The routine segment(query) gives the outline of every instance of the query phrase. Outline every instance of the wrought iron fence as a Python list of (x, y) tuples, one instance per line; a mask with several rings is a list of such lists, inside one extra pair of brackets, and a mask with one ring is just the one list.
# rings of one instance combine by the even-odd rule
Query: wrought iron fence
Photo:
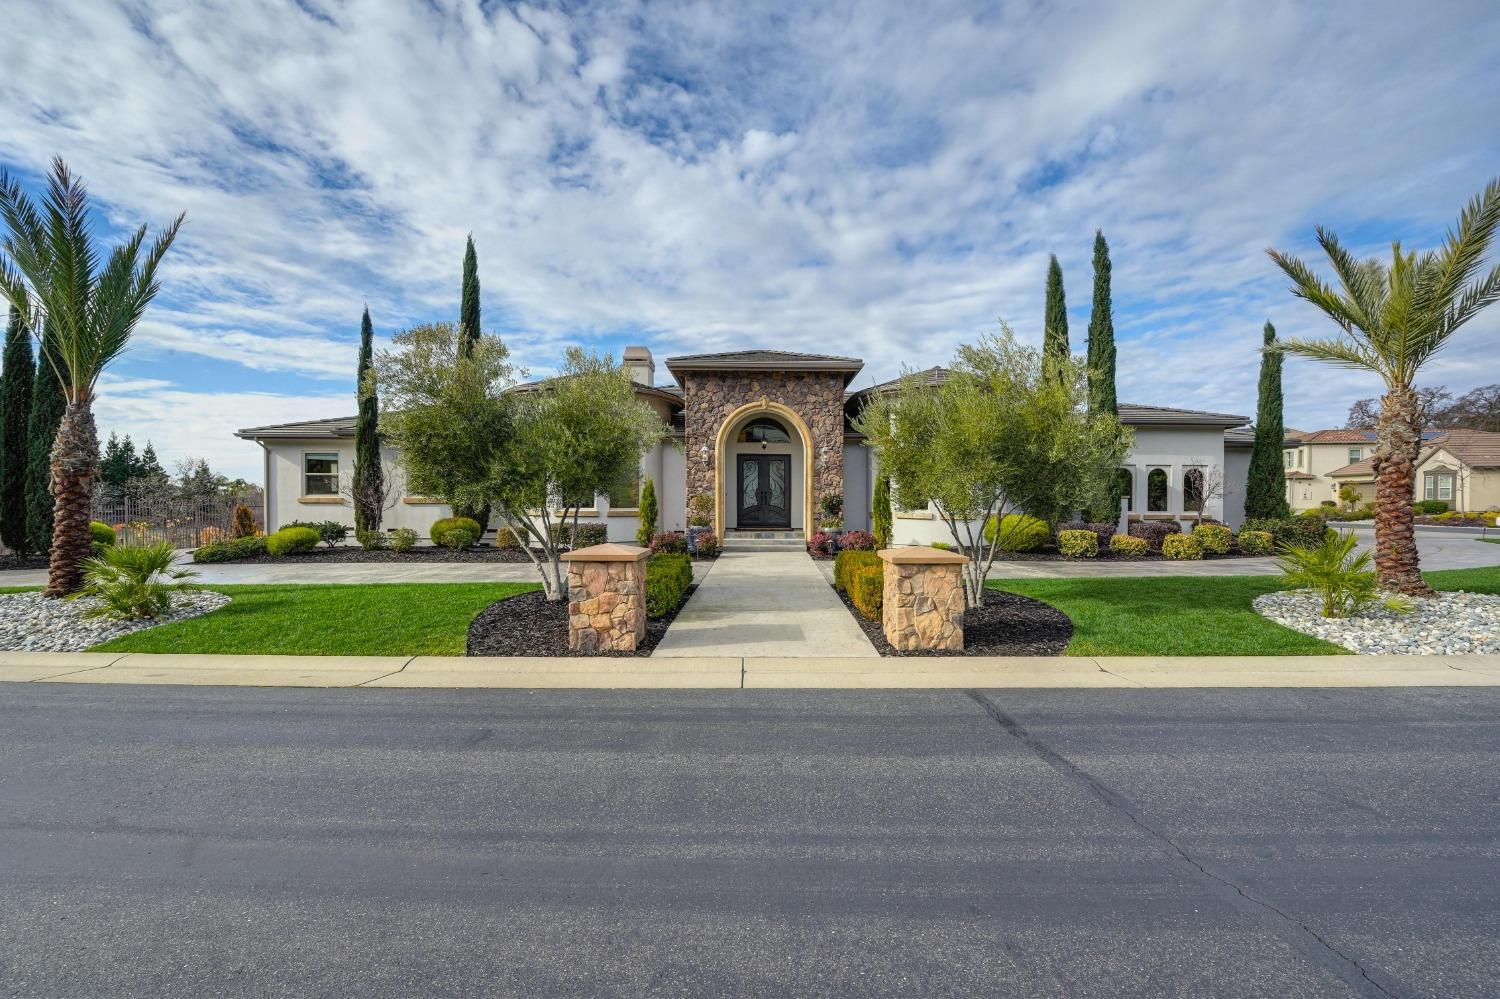
[(264, 497), (260, 490), (244, 494), (224, 496), (184, 496), (155, 491), (147, 492), (123, 491), (102, 487), (92, 495), (91, 517), (116, 529), (118, 543), (136, 545), (167, 541), (175, 548), (192, 548), (230, 535), (234, 510), (241, 503), (250, 508), (258, 524), (264, 524)]

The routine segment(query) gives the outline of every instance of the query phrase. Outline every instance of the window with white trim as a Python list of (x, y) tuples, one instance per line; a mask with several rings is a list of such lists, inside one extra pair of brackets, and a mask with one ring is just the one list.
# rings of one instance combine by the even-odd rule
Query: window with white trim
[(303, 476), (304, 482), (302, 494), (306, 496), (339, 496), (339, 473), (337, 453), (326, 453), (310, 452), (303, 455)]
[(1424, 498), (1430, 500), (1434, 499), (1447, 501), (1453, 498), (1454, 476), (1450, 474), (1436, 473), (1424, 473)]
[(1348, 463), (1351, 464), (1358, 462), (1363, 459), (1363, 452), (1361, 448), (1355, 447), (1348, 449)]

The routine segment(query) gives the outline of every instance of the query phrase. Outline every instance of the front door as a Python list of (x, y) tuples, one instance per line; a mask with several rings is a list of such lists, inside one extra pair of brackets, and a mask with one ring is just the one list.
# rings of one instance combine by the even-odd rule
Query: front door
[(790, 528), (790, 455), (740, 455), (738, 459), (737, 524), (741, 528)]

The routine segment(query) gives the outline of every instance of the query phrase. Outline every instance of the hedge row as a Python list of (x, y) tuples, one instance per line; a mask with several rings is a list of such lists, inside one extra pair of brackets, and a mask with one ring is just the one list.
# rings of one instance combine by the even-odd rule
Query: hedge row
[(693, 579), (692, 564), (689, 555), (678, 553), (664, 553), (649, 557), (646, 564), (646, 606), (648, 617), (655, 618), (663, 617), (675, 610), (682, 602)]

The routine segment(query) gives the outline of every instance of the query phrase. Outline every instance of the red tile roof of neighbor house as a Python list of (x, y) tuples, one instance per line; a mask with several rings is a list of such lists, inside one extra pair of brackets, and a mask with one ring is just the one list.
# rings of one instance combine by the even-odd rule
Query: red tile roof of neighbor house
[(1425, 461), (1438, 449), (1445, 451), (1470, 468), (1500, 468), (1500, 433), (1467, 429), (1453, 429), (1441, 432), (1440, 436), (1426, 442), (1427, 447), (1418, 462)]
[(1328, 477), (1343, 478), (1373, 478), (1374, 474), (1373, 464), (1374, 460), (1373, 456), (1357, 462), (1352, 463), (1327, 473)]
[(1302, 444), (1310, 444), (1325, 443), (1329, 444), (1352, 443), (1373, 443), (1376, 439), (1376, 431), (1369, 429), (1327, 429), (1307, 432), (1286, 431), (1287, 440), (1294, 440)]

